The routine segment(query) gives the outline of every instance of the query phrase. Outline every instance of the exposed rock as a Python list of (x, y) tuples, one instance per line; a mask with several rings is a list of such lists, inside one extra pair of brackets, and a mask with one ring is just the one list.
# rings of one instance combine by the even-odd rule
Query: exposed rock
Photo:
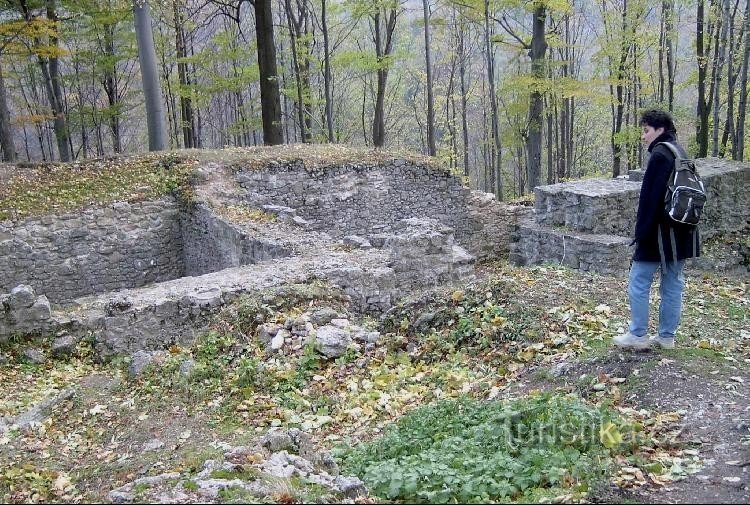
[(286, 478), (290, 478), (296, 475), (297, 476), (305, 477), (314, 472), (314, 467), (310, 462), (301, 457), (289, 453), (284, 450), (282, 451), (273, 453), (268, 460), (261, 465), (261, 469), (265, 472), (275, 477)]
[(10, 295), (8, 302), (9, 307), (11, 310), (15, 310), (29, 308), (35, 303), (36, 297), (33, 289), (30, 285), (21, 284), (12, 289)]
[(51, 352), (54, 357), (58, 358), (71, 355), (74, 351), (77, 344), (77, 339), (70, 335), (64, 335), (56, 338), (52, 345)]
[(330, 325), (343, 329), (350, 327), (350, 323), (348, 319), (342, 318), (337, 318), (330, 321)]
[(335, 358), (339, 357), (345, 353), (348, 347), (352, 342), (352, 336), (350, 332), (333, 325), (326, 325), (318, 328), (315, 341), (315, 348), (322, 354), (329, 358)]
[(277, 351), (281, 349), (284, 345), (286, 336), (290, 334), (285, 330), (281, 330), (274, 336), (270, 343), (271, 350)]
[(141, 449), (145, 452), (149, 452), (159, 450), (165, 446), (164, 442), (157, 438), (145, 443)]
[(33, 288), (25, 284), (21, 284), (12, 289), (10, 294), (0, 294), (0, 342), (4, 341), (13, 334), (39, 333), (46, 330), (50, 327), (52, 313), (50, 303), (46, 296), (35, 296)]
[(72, 388), (68, 388), (57, 394), (47, 398), (16, 418), (13, 424), (20, 429), (25, 429), (35, 424), (40, 423), (45, 419), (51, 415), (56, 407), (74, 396), (76, 391)]
[(339, 491), (347, 497), (347, 498), (354, 499), (367, 495), (367, 490), (363, 482), (358, 477), (346, 476), (337, 476), (334, 482)]
[(365, 329), (361, 328), (357, 328), (354, 333), (354, 339), (358, 341), (370, 344), (377, 344), (381, 338), (381, 334), (377, 331), (369, 331)]
[(150, 476), (137, 479), (130, 483), (110, 491), (108, 495), (109, 499), (114, 503), (129, 503), (135, 501), (137, 497), (134, 491), (135, 487), (142, 487), (151, 488), (162, 485), (166, 482), (170, 481), (174, 481), (180, 478), (181, 474), (176, 472), (172, 472), (154, 476)]
[(266, 346), (270, 344), (272, 339), (278, 332), (283, 326), (273, 323), (263, 323), (258, 328), (258, 337), (261, 342)]
[(186, 378), (191, 376), (193, 371), (196, 366), (196, 362), (192, 359), (188, 358), (181, 363), (179, 368), (179, 372), (181, 376)]
[(573, 368), (572, 364), (568, 362), (561, 362), (553, 366), (550, 370), (550, 374), (554, 377), (561, 377), (570, 373)]
[(136, 351), (131, 357), (131, 362), (128, 371), (129, 378), (133, 379), (139, 377), (149, 365), (160, 363), (167, 357), (168, 353), (164, 351)]
[(271, 430), (261, 439), (260, 444), (263, 447), (267, 449), (271, 452), (287, 451), (296, 453), (298, 450), (298, 446), (287, 431), (275, 430)]
[(349, 246), (356, 248), (363, 249), (367, 249), (372, 248), (372, 244), (366, 238), (356, 235), (348, 235), (343, 238), (343, 244)]
[(309, 318), (311, 323), (316, 326), (321, 326), (326, 324), (340, 317), (338, 312), (328, 307), (323, 307), (318, 309), (317, 309), (309, 314)]
[(27, 348), (23, 350), (22, 358), (23, 360), (32, 364), (40, 365), (46, 363), (47, 359), (43, 352), (36, 348)]

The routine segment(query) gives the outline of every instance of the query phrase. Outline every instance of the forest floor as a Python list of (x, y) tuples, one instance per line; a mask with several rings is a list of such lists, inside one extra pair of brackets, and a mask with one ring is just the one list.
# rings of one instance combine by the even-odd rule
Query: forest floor
[[(206, 459), (220, 458), (227, 448), (251, 443), (273, 427), (298, 427), (311, 435), (320, 448), (356, 447), (378, 438), (388, 427), (408, 413), (438, 401), (462, 398), (498, 402), (552, 395), (578, 398), (593, 408), (606, 407), (646, 435), (637, 446), (607, 444), (612, 463), (603, 479), (584, 486), (574, 481), (540, 490), (535, 499), (566, 502), (699, 503), (750, 503), (750, 300), (747, 276), (722, 276), (720, 272), (691, 272), (687, 278), (685, 311), (675, 351), (627, 352), (611, 347), (611, 338), (627, 327), (626, 279), (592, 275), (557, 266), (519, 268), (500, 262), (480, 266), (478, 280), (465, 287), (428, 291), (377, 319), (352, 314), (344, 297), (320, 284), (297, 286), (259, 300), (241, 300), (218, 315), (212, 329), (190, 348), (171, 348), (167, 364), (135, 379), (127, 377), (128, 358), (98, 364), (88, 343), (82, 342), (71, 357), (34, 365), (21, 359), (28, 342), (14, 341), (0, 349), (0, 419), (18, 416), (40, 401), (70, 387), (76, 394), (56, 407), (49, 418), (27, 430), (0, 431), (0, 499), (4, 502), (107, 502), (109, 492), (140, 477), (168, 472), (197, 473)], [(329, 307), (382, 334), (381, 343), (374, 349), (348, 352), (337, 360), (326, 360), (306, 346), (269, 354), (256, 337), (258, 320), (282, 322), (317, 307)], [(308, 502), (322, 499), (318, 491), (297, 482), (266, 498), (268, 502)], [(370, 501), (399, 501), (403, 495), (386, 496), (370, 488)], [(188, 378), (177, 371), (187, 356), (197, 364)], [(527, 501), (533, 495), (512, 493), (495, 501)], [(736, 244), (723, 244), (716, 254), (734, 254)], [(232, 496), (220, 495), (221, 501), (232, 501)]]

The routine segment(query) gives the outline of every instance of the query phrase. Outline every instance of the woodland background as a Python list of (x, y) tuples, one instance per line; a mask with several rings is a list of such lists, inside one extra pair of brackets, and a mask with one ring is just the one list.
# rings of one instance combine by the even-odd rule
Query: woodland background
[(620, 175), (640, 166), (646, 154), (639, 141), (638, 113), (650, 106), (673, 111), (682, 141), (696, 157), (717, 156), (745, 160), (748, 58), (750, 54), (750, 0), (600, 0), (151, 0), (0, 0), (0, 145), (4, 161), (68, 161), (150, 150), (262, 145), (299, 142), (336, 143), (421, 152), (439, 157), (473, 187), (494, 192), (500, 200), (521, 196), (536, 185), (598, 174)]

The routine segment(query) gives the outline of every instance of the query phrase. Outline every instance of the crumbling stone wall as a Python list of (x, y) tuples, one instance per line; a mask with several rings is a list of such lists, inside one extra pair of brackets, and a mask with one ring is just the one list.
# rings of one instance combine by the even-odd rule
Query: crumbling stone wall
[(507, 255), (509, 243), (508, 239), (514, 216), (512, 210), (493, 200), (491, 196), (462, 186), (460, 179), (445, 171), (400, 159), (382, 164), (348, 164), (341, 166), (310, 169), (301, 161), (237, 171), (237, 181), (247, 191), (246, 202), (259, 209), (266, 205), (279, 205), (293, 208), (298, 215), (309, 222), (309, 229), (324, 231), (338, 238), (349, 235), (368, 237), (397, 230), (404, 218), (431, 218), (453, 229), (456, 241), (478, 258)]
[(30, 218), (17, 223), (8, 221), (0, 222), (0, 292), (8, 292), (18, 284), (29, 284), (36, 292), (45, 294), (51, 302), (60, 303), (94, 293), (144, 285), (183, 276), (184, 272), (181, 254), (182, 244), (179, 206), (172, 198), (131, 204), (121, 202), (105, 207), (92, 207), (76, 213)]
[[(563, 226), (572, 231), (600, 234), (629, 236), (633, 233), (641, 184), (641, 180), (605, 179), (594, 179), (544, 186), (535, 188), (535, 207), (537, 224), (548, 226)], [(714, 158), (696, 160), (696, 166), (706, 186), (708, 200), (700, 226), (702, 236), (709, 237), (720, 233), (742, 230), (750, 218), (750, 171), (748, 165)]]
[(197, 204), (182, 214), (182, 231), (184, 267), (184, 274), (194, 276), (238, 266), (255, 263), (273, 258), (289, 256), (291, 251), (283, 245), (268, 241), (263, 241), (249, 236), (238, 227), (218, 216), (206, 204)]

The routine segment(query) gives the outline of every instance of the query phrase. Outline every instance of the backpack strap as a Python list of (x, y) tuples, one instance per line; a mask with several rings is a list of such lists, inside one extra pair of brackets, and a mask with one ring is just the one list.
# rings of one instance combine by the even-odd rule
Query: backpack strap
[(685, 151), (679, 145), (669, 142), (660, 142), (656, 145), (663, 145), (667, 147), (677, 160), (686, 159)]

